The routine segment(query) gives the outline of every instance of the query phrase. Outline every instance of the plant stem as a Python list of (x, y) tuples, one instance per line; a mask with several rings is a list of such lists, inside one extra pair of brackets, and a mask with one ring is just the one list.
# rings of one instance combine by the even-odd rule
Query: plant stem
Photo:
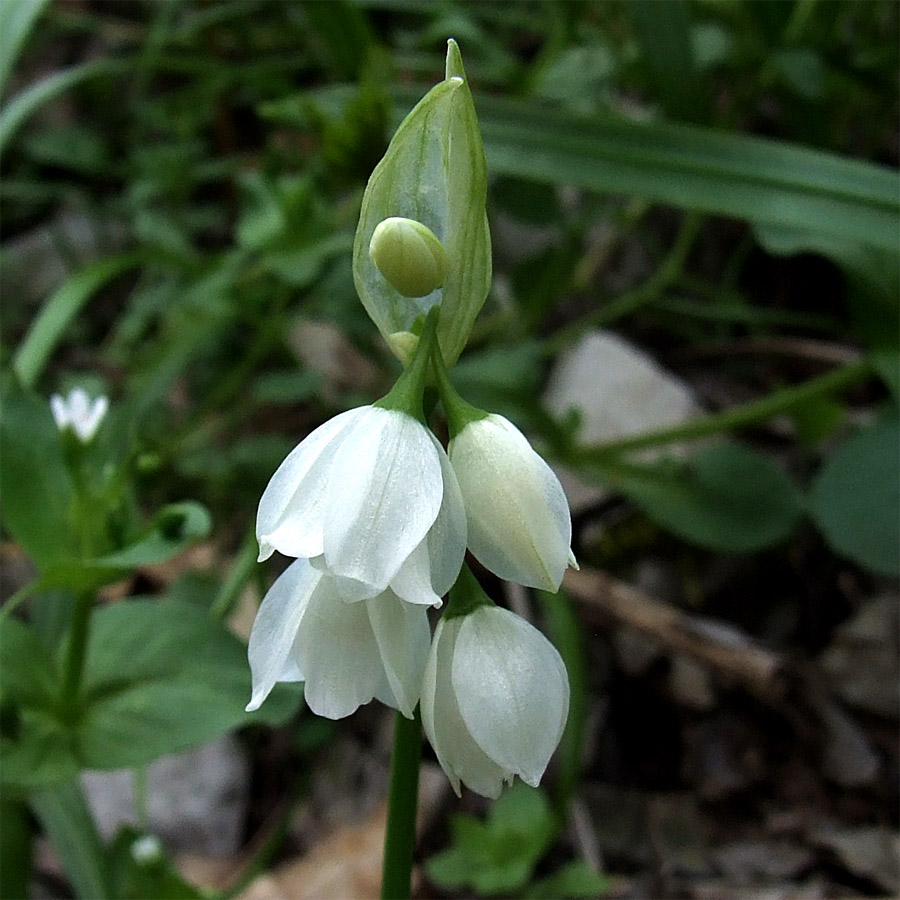
[(621, 453), (675, 442), (691, 440), (749, 427), (769, 419), (815, 397), (848, 388), (871, 373), (871, 364), (867, 358), (796, 385), (788, 387), (754, 401), (680, 425), (588, 447), (574, 449), (567, 457), (567, 461), (575, 464), (601, 461)]
[(81, 683), (94, 599), (93, 594), (89, 592), (78, 595), (73, 609), (68, 641), (64, 663), (61, 699), (61, 711), (64, 717), (73, 722), (77, 715), (77, 702)]
[(382, 900), (408, 900), (411, 892), (411, 875), (414, 851), (419, 771), (421, 756), (421, 721), (418, 706), (411, 720), (398, 711), (396, 717), (384, 852), (381, 894)]

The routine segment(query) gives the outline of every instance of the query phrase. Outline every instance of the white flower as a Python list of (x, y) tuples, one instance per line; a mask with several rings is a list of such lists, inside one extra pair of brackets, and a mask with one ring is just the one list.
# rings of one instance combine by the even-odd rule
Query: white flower
[(473, 613), (439, 621), (428, 659), (422, 689), (421, 706), (423, 726), (441, 764), (458, 796), (461, 782), (480, 795), (495, 798), (500, 795), (504, 781), (509, 782), (518, 774), (528, 785), (537, 786), (562, 735), (568, 713), (569, 687), (566, 669), (556, 649), (538, 630), (510, 611), (494, 606), (479, 606)]
[(461, 497), (454, 473), (439, 442), (421, 422), (398, 410), (369, 406), (342, 413), (314, 431), (288, 455), (268, 484), (260, 502), (257, 521), (260, 561), (269, 557), (275, 549), (287, 556), (312, 559), (314, 566), (328, 571), (345, 600), (359, 600), (373, 597), (390, 588), (406, 601), (435, 606), (454, 583), (465, 553), (466, 521)]
[(74, 388), (65, 398), (57, 394), (52, 395), (50, 399), (51, 412), (59, 430), (72, 429), (83, 444), (91, 441), (108, 410), (109, 404), (107, 396), (100, 396), (91, 401), (86, 391), (81, 388)]
[(462, 493), (468, 524), (468, 545), (474, 556), (499, 577), (525, 585), (555, 592), (559, 587), (567, 564), (577, 565), (570, 549), (571, 521), (567, 500), (558, 479), (548, 465), (532, 448), (522, 433), (504, 417), (492, 414), (468, 422), (450, 442), (449, 456)]
[(331, 577), (299, 558), (276, 580), (264, 598), (251, 631), (248, 653), (252, 676), (252, 696), (246, 711), (257, 710), (277, 682), (304, 681), (305, 700), (314, 713), (332, 719), (344, 718), (375, 697), (411, 718), (417, 703), (430, 642), (426, 607), (409, 605), (389, 591), (358, 604), (343, 601)]

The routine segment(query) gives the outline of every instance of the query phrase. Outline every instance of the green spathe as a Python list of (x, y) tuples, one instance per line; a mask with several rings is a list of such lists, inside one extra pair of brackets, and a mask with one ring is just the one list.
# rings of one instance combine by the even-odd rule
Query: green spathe
[[(399, 127), (385, 155), (370, 178), (364, 197), (354, 244), (353, 267), (355, 284), (362, 303), (395, 354), (406, 362), (413, 322), (438, 303), (443, 312), (437, 336), (447, 366), (453, 365), (465, 345), (475, 319), (487, 295), (491, 278), (491, 248), (485, 208), (487, 178), (484, 153), (474, 107), (456, 43), (449, 41), (446, 79), (430, 90)], [(412, 220), (429, 229), (446, 253), (446, 273), (441, 284), (422, 297), (407, 297), (378, 270), (368, 251), (376, 229), (384, 220), (398, 217)]]

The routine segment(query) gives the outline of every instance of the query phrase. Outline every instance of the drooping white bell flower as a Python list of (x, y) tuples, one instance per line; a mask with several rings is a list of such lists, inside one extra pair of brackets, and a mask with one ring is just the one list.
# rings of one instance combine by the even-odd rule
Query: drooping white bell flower
[(492, 605), (481, 605), (468, 614), (442, 619), (438, 624), (428, 658), (422, 687), (421, 710), (424, 730), (457, 795), (461, 782), (478, 794), (496, 799), (504, 785), (518, 775), (532, 787), (538, 784), (563, 733), (568, 712), (569, 687), (566, 669), (556, 649), (537, 629), (512, 612)]
[(415, 413), (421, 413), (424, 379), (434, 343), (438, 309), (430, 312), (412, 362), (388, 395), (377, 404), (344, 412), (317, 429), (290, 453), (269, 482), (260, 502), (256, 526), (262, 561), (276, 550), (288, 556), (311, 559), (314, 566), (328, 572), (345, 601), (372, 598), (390, 588), (407, 602), (440, 606), (440, 597), (452, 586), (464, 558), (466, 539), (466, 517), (456, 477), (441, 445)]
[(298, 558), (317, 558), (316, 565), (328, 571), (345, 600), (358, 600), (376, 596), (391, 586), (407, 602), (440, 606), (440, 596), (449, 590), (463, 560), (466, 537), (465, 513), (455, 475), (439, 442), (421, 422), (401, 411), (370, 406), (344, 412), (318, 428), (290, 453), (271, 479), (260, 501), (257, 524), (261, 561), (276, 551)]
[(389, 590), (361, 603), (345, 603), (329, 575), (313, 567), (308, 560), (298, 559), (276, 580), (264, 598), (251, 631), (248, 653), (252, 676), (252, 696), (246, 711), (257, 710), (277, 682), (304, 681), (305, 701), (314, 713), (332, 719), (344, 718), (375, 697), (411, 718), (418, 699), (431, 638), (426, 607), (407, 604)]
[(71, 429), (82, 443), (89, 443), (96, 433), (109, 408), (109, 402), (107, 396), (98, 396), (92, 401), (86, 391), (79, 387), (71, 390), (65, 398), (57, 393), (50, 397), (50, 408), (57, 427), (60, 431)]
[(485, 415), (469, 420), (449, 442), (449, 456), (462, 493), (468, 524), (468, 545), (474, 556), (486, 567), (503, 579), (554, 592), (559, 589), (567, 564), (576, 565), (570, 548), (572, 527), (568, 504), (559, 480), (546, 462), (535, 452), (526, 438), (511, 422), (498, 414)]

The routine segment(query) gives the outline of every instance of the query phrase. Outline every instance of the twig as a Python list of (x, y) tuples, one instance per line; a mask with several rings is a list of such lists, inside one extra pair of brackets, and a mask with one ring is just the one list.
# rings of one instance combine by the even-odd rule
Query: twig
[(762, 700), (773, 704), (784, 698), (788, 684), (787, 664), (779, 655), (755, 645), (738, 631), (722, 623), (689, 615), (665, 603), (651, 598), (632, 587), (599, 571), (583, 568), (579, 571), (568, 571), (563, 586), (578, 600), (589, 615), (595, 612), (635, 628), (653, 637), (671, 649), (684, 653), (741, 685)]

